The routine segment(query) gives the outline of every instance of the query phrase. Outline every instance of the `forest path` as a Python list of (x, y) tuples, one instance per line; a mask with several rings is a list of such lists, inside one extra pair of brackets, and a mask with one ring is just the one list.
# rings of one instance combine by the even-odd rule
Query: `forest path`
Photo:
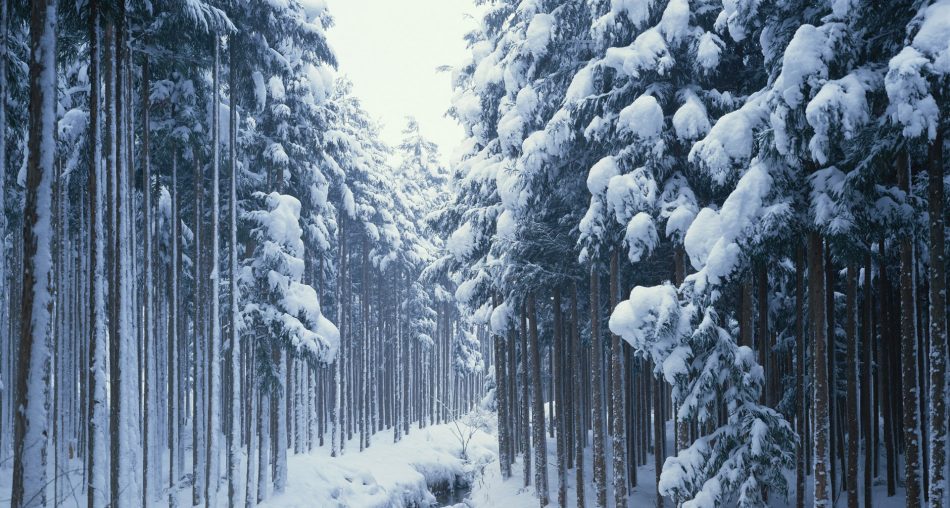
[(407, 505), (429, 506), (437, 500), (430, 490), (432, 486), (466, 477), (473, 471), (473, 464), (493, 463), (497, 454), (497, 442), (495, 436), (478, 430), (467, 447), (471, 462), (460, 459), (461, 444), (451, 423), (418, 428), (414, 425), (409, 434), (397, 443), (393, 443), (393, 430), (382, 431), (372, 436), (370, 447), (360, 453), (358, 438), (347, 442), (344, 455), (331, 458), (329, 445), (317, 449), (310, 453), (288, 457), (288, 483), (285, 493), (273, 496), (258, 506), (271, 508), (324, 507), (345, 506), (349, 507)]

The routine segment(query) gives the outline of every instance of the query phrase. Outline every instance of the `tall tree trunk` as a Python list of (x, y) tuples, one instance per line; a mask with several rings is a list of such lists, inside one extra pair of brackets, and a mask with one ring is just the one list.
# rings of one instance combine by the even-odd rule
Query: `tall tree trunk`
[[(506, 375), (508, 370), (505, 357), (505, 344), (502, 338), (503, 334), (497, 333), (492, 341), (495, 348), (495, 398), (498, 409), (498, 462), (501, 469), (501, 474), (503, 478), (511, 477), (511, 458), (508, 454), (509, 446), (507, 440), (511, 439), (510, 428), (508, 424), (508, 380)], [(494, 297), (494, 306), (496, 309), (500, 305), (497, 297)]]
[(846, 314), (847, 357), (845, 363), (847, 370), (847, 431), (848, 435), (847, 458), (847, 470), (848, 508), (857, 508), (859, 504), (857, 479), (858, 475), (858, 445), (859, 441), (858, 424), (857, 361), (857, 300), (858, 266), (852, 263), (847, 267)]
[(796, 508), (804, 508), (806, 481), (806, 455), (808, 435), (805, 431), (806, 427), (806, 407), (808, 403), (805, 394), (805, 351), (806, 347), (804, 302), (805, 296), (805, 255), (803, 245), (798, 241), (795, 253), (796, 271), (795, 275), (796, 291), (795, 307), (796, 311), (796, 345), (795, 350), (796, 356), (795, 363), (797, 430), (800, 438), (796, 451)]
[(553, 289), (553, 307), (554, 321), (553, 325), (555, 361), (556, 370), (551, 373), (552, 386), (556, 394), (557, 423), (556, 428), (558, 489), (558, 505), (562, 508), (567, 508), (567, 478), (566, 474), (567, 460), (567, 437), (565, 431), (566, 426), (564, 400), (561, 381), (567, 378), (563, 368), (563, 322), (561, 308), (561, 289), (556, 285)]
[(240, 321), (239, 300), (237, 280), (239, 271), (237, 237), (237, 181), (238, 177), (237, 164), (237, 106), (236, 102), (237, 90), (235, 65), (236, 61), (235, 48), (233, 41), (229, 44), (229, 142), (230, 188), (229, 204), (230, 218), (230, 301), (231, 325), (229, 335), (229, 353), (228, 357), (231, 373), (230, 433), (228, 446), (229, 508), (235, 508), (245, 496), (240, 490), (241, 486), (238, 476), (242, 438), (241, 433), (241, 420), (240, 403), (245, 400), (242, 396), (240, 379), (241, 335), (238, 329)]
[[(865, 508), (871, 508), (873, 502), (872, 495), (872, 462), (876, 448), (876, 412), (872, 412), (871, 401), (874, 392), (871, 380), (872, 365), (871, 356), (873, 332), (872, 315), (872, 269), (870, 249), (864, 256), (864, 277), (863, 284), (864, 290), (862, 340), (861, 379), (860, 383), (861, 393), (861, 423), (864, 433), (865, 455), (863, 484), (864, 504)], [(874, 423), (872, 423), (872, 415), (874, 415)]]
[[(572, 385), (574, 392), (574, 399), (581, 407), (583, 385), (582, 376), (585, 372), (582, 359), (582, 346), (580, 342), (580, 328), (579, 319), (577, 281), (572, 282), (571, 307), (572, 334), (571, 347), (571, 357), (573, 362)], [(573, 414), (575, 419), (574, 426), (575, 436), (574, 440), (575, 448), (575, 470), (576, 480), (575, 484), (577, 505), (578, 508), (584, 508), (584, 492), (585, 486), (584, 463), (584, 449), (586, 441), (587, 429), (585, 422), (585, 412), (577, 408)]]
[(182, 342), (179, 318), (179, 282), (178, 275), (180, 268), (180, 232), (178, 181), (178, 154), (173, 150), (172, 157), (172, 175), (170, 187), (171, 201), (171, 246), (170, 279), (171, 291), (169, 337), (168, 344), (168, 392), (169, 408), (168, 412), (169, 486), (169, 506), (173, 508), (177, 507), (176, 478), (176, 471), (181, 472), (178, 468), (178, 456), (180, 445), (180, 415), (184, 410), (178, 394), (185, 390), (178, 375)]
[[(624, 389), (624, 369), (623, 352), (621, 348), (621, 339), (618, 335), (611, 333), (611, 371), (612, 395), (610, 424), (612, 428), (612, 451), (614, 502), (617, 507), (623, 507), (627, 505), (627, 472), (626, 459)], [(609, 289), (610, 293), (610, 309), (612, 313), (619, 302), (619, 256), (618, 251), (614, 250), (611, 256)], [(657, 496), (657, 507), (661, 508), (663, 502), (661, 496)], [(657, 485), (659, 481), (659, 468), (657, 474)]]
[(57, 86), (56, 58), (57, 0), (37, 0), (31, 5), (29, 82), (30, 88), (28, 153), (23, 231), (24, 253), (19, 356), (20, 371), (17, 378), (16, 405), (19, 409), (14, 415), (14, 456), (11, 504), (13, 508), (46, 506), (45, 492), (46, 481), (50, 371), (50, 343), (52, 303), (51, 242), (51, 208), (53, 171), (56, 149), (54, 140)]
[(336, 298), (337, 310), (337, 319), (340, 329), (341, 344), (337, 358), (333, 363), (333, 406), (331, 412), (332, 427), (331, 444), (331, 456), (335, 457), (341, 455), (343, 448), (343, 437), (344, 433), (342, 415), (342, 396), (343, 363), (347, 345), (345, 341), (347, 329), (345, 328), (343, 294), (344, 294), (346, 256), (345, 255), (345, 216), (341, 211), (338, 218), (339, 226), (339, 240), (338, 244), (339, 258), (338, 262), (339, 266), (337, 280)]
[(220, 410), (220, 357), (221, 329), (219, 305), (220, 295), (219, 236), (219, 210), (220, 206), (219, 177), (220, 126), (219, 103), (219, 38), (214, 35), (213, 42), (212, 96), (212, 158), (211, 263), (209, 281), (211, 288), (211, 331), (208, 358), (208, 380), (209, 388), (208, 395), (207, 446), (205, 470), (205, 504), (210, 507), (217, 505), (217, 458), (219, 454)]
[[(258, 437), (256, 432), (258, 428), (257, 423), (260, 419), (259, 414), (261, 410), (258, 403), (260, 392), (255, 384), (255, 369), (251, 368), (248, 371), (248, 381), (246, 387), (246, 396), (250, 404), (249, 420), (247, 428), (247, 443), (245, 489), (245, 507), (252, 506), (256, 503), (258, 490), (256, 482), (258, 477), (256, 467), (258, 461), (254, 451)], [(246, 352), (251, 359), (255, 353), (254, 348), (249, 346)], [(260, 447), (256, 453), (261, 454)]]
[(881, 392), (885, 450), (887, 465), (885, 473), (887, 486), (887, 496), (892, 498), (896, 493), (896, 473), (897, 467), (895, 445), (896, 440), (894, 425), (895, 407), (898, 403), (892, 396), (892, 353), (891, 348), (892, 342), (891, 323), (892, 319), (891, 290), (888, 277), (885, 250), (885, 240), (882, 235), (879, 242), (879, 302), (881, 314), (880, 363), (879, 368), (881, 372)]
[(937, 135), (929, 147), (928, 176), (929, 183), (930, 251), (929, 284), (930, 300), (930, 419), (930, 445), (929, 498), (932, 508), (944, 508), (946, 500), (947, 481), (945, 477), (947, 429), (946, 391), (947, 387), (946, 374), (947, 357), (945, 243), (943, 133), (938, 125)]
[[(532, 396), (531, 392), (532, 386), (528, 375), (529, 369), (528, 336), (529, 335), (526, 305), (521, 305), (520, 348), (520, 369), (517, 373), (521, 390), (521, 400), (519, 417), (514, 425), (519, 439), (519, 443), (523, 458), (523, 480), (525, 488), (529, 485), (531, 476), (533, 459), (531, 453), (531, 440), (533, 435), (530, 430), (530, 424), (529, 420), (532, 410)], [(509, 357), (514, 358), (515, 331), (509, 330)], [(510, 393), (509, 400), (513, 400), (518, 396)], [(513, 362), (511, 372), (513, 373), (517, 370)]]
[(591, 341), (592, 403), (593, 419), (592, 423), (593, 431), (593, 472), (597, 503), (598, 508), (607, 507), (606, 470), (603, 411), (602, 357), (602, 346), (600, 338), (600, 299), (599, 276), (593, 264), (590, 270)]
[(154, 430), (156, 426), (152, 422), (156, 415), (151, 403), (151, 379), (152, 369), (150, 365), (153, 361), (150, 349), (154, 341), (154, 329), (152, 323), (154, 319), (153, 297), (151, 199), (151, 176), (149, 156), (149, 61), (147, 54), (143, 56), (141, 93), (142, 107), (142, 132), (141, 136), (142, 152), (143, 184), (142, 189), (144, 201), (143, 218), (145, 236), (144, 240), (145, 298), (143, 310), (143, 366), (144, 381), (143, 385), (142, 440), (143, 451), (142, 460), (142, 506), (148, 506), (149, 499), (149, 480), (150, 470), (149, 457), (151, 436), (150, 428)]
[[(287, 385), (285, 384), (275, 395), (276, 401), (276, 419), (277, 429), (275, 439), (276, 453), (274, 457), (274, 492), (279, 494), (285, 491), (287, 479), (287, 453), (288, 443), (287, 420)], [(288, 360), (286, 351), (281, 349), (279, 353), (278, 374), (280, 380), (286, 380), (288, 367)]]
[(203, 407), (202, 383), (204, 362), (201, 356), (201, 345), (204, 325), (203, 272), (202, 252), (203, 212), (203, 179), (200, 162), (195, 160), (195, 203), (194, 256), (193, 263), (195, 303), (194, 308), (191, 361), (193, 370), (191, 383), (192, 393), (191, 423), (192, 433), (192, 502), (195, 506), (200, 504), (202, 491), (204, 469), (201, 462), (202, 450), (200, 438), (203, 434), (199, 430), (202, 421), (201, 414)]
[(769, 324), (768, 317), (769, 308), (768, 293), (768, 275), (766, 263), (763, 259), (757, 263), (755, 267), (757, 316), (756, 342), (755, 346), (758, 350), (759, 364), (764, 369), (765, 381), (762, 388), (761, 401), (764, 405), (771, 405), (770, 387), (768, 380), (772, 374), (770, 364)]
[(814, 471), (815, 478), (814, 489), (814, 502), (816, 507), (831, 507), (831, 486), (829, 482), (829, 468), (831, 457), (829, 418), (828, 359), (827, 349), (828, 343), (826, 321), (825, 279), (823, 243), (820, 233), (812, 232), (808, 235), (809, 275), (809, 298), (812, 321), (812, 333), (814, 337), (814, 349), (813, 353), (814, 367), (814, 407), (813, 411), (815, 444)]
[[(844, 451), (840, 420), (841, 414), (838, 409), (837, 371), (837, 351), (834, 290), (836, 273), (829, 241), (825, 239), (825, 295), (826, 315), (825, 319), (827, 352), (828, 380), (827, 386), (828, 392), (829, 430), (830, 455), (831, 459), (828, 464), (831, 493), (832, 500), (837, 497), (838, 460), (839, 458), (843, 466), (846, 461)], [(846, 476), (841, 476), (842, 488), (846, 487)]]
[[(100, 8), (98, 0), (90, 0), (88, 26), (90, 45), (90, 58), (89, 71), (90, 93), (89, 142), (91, 153), (89, 176), (90, 218), (91, 235), (89, 264), (94, 272), (89, 276), (91, 301), (90, 310), (91, 335), (89, 343), (88, 410), (87, 453), (87, 506), (91, 508), (102, 508), (108, 504), (105, 434), (107, 430), (106, 374), (107, 360), (106, 286), (107, 280), (105, 261), (106, 250), (103, 214), (106, 208), (104, 189), (101, 184), (102, 170), (101, 162), (102, 156), (100, 114), (100, 56), (99, 52), (100, 36)], [(2, 2), (5, 10), (7, 2)]]
[[(9, 390), (11, 385), (7, 365), (12, 365), (11, 357), (13, 342), (10, 332), (9, 295), (11, 289), (7, 282), (7, 253), (6, 249), (0, 255), (0, 373), (0, 383), (4, 384), (0, 392), (3, 396), (0, 402), (0, 450), (7, 450), (6, 436), (10, 433), (7, 423), (10, 404)], [(0, 51), (4, 57), (0, 59), (0, 238), (6, 238), (8, 224), (5, 212), (5, 202), (7, 161), (6, 154), (7, 110), (6, 98), (8, 94), (6, 56), (9, 51), (8, 38), (8, 3), (0, 0)], [(97, 55), (91, 41), (91, 55)], [(92, 60), (90, 66), (90, 80), (92, 76)], [(90, 135), (90, 142), (92, 147), (94, 139)]]
[[(682, 419), (676, 414), (674, 417), (676, 422), (675, 435), (675, 451), (676, 453), (689, 447), (690, 443), (690, 420)], [(674, 247), (674, 282), (677, 287), (681, 285), (685, 279), (685, 251), (683, 245), (678, 245)], [(675, 408), (673, 413), (678, 413), (677, 408)]]
[(655, 483), (658, 494), (655, 500), (657, 508), (663, 508), (663, 497), (659, 494), (663, 463), (665, 455), (665, 446), (664, 431), (665, 423), (663, 417), (663, 396), (665, 391), (665, 387), (661, 377), (651, 377), (652, 386), (653, 406), (652, 412), (654, 455)]
[[(901, 377), (903, 392), (903, 429), (905, 444), (905, 480), (907, 508), (915, 508), (921, 506), (920, 458), (921, 454), (918, 386), (916, 310), (914, 270), (915, 257), (913, 236), (908, 232), (900, 239), (901, 329)], [(910, 192), (910, 170), (906, 155), (899, 155), (897, 160), (898, 182), (905, 192)]]
[(118, 248), (117, 203), (116, 110), (115, 100), (116, 48), (114, 42), (114, 22), (106, 16), (107, 21), (105, 35), (106, 70), (105, 75), (106, 123), (107, 129), (106, 140), (107, 148), (106, 165), (108, 196), (106, 201), (109, 205), (109, 217), (107, 229), (110, 233), (108, 254), (109, 290), (108, 298), (109, 312), (109, 348), (109, 384), (110, 484), (110, 503), (116, 505), (119, 501), (119, 384), (118, 327), (119, 285), (117, 270), (119, 253)]
[(534, 451), (535, 475), (535, 485), (539, 498), (541, 508), (547, 505), (549, 496), (547, 471), (544, 404), (541, 383), (540, 354), (539, 345), (536, 300), (534, 294), (530, 294), (527, 303), (528, 307), (527, 311), (530, 323), (529, 350), (531, 373), (532, 409), (532, 424)]

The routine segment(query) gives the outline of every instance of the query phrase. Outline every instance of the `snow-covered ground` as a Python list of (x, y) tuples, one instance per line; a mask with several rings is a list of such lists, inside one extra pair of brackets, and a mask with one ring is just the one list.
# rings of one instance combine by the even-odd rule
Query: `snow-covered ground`
[(441, 424), (420, 429), (416, 427), (398, 443), (394, 443), (392, 430), (380, 432), (372, 437), (371, 446), (362, 452), (358, 452), (358, 440), (349, 441), (345, 454), (331, 458), (329, 447), (320, 448), (309, 454), (288, 457), (289, 474), (286, 492), (272, 497), (259, 506), (270, 508), (323, 507), (385, 507), (430, 506), (436, 504), (436, 499), (429, 490), (431, 486), (478, 474), (481, 465), (487, 465), (484, 470), (496, 469), (497, 444), (495, 436), (482, 431), (475, 432), (467, 448), (468, 462), (460, 458), (461, 445), (454, 424)]
[[(496, 461), (484, 468), (484, 475), (475, 479), (468, 505), (477, 508), (505, 507), (516, 508), (538, 508), (538, 501), (534, 494), (533, 484), (527, 487), (523, 485), (523, 464), (520, 457), (512, 469), (512, 477), (505, 482), (502, 478)], [(648, 456), (647, 465), (638, 468), (638, 485), (629, 491), (628, 506), (635, 508), (656, 506), (655, 470), (652, 456)], [(896, 508), (905, 506), (904, 488), (898, 488), (895, 496), (888, 498), (886, 494), (886, 484), (876, 481), (872, 491), (874, 506), (880, 508)], [(549, 490), (549, 507), (557, 507), (556, 442), (547, 435)], [(596, 506), (593, 485), (591, 447), (585, 448), (585, 506)], [(776, 508), (789, 508), (795, 505), (795, 481), (794, 472), (788, 473), (790, 491), (787, 499), (773, 497), (768, 504)], [(576, 506), (576, 473), (571, 469), (567, 475), (567, 506)], [(807, 477), (805, 506), (811, 506), (813, 497), (813, 477)], [(843, 492), (836, 498), (835, 507), (847, 507), (847, 493)], [(613, 495), (608, 476), (608, 503), (613, 506)], [(668, 440), (672, 440), (673, 430), (668, 422), (667, 427)], [(610, 464), (610, 446), (607, 446), (607, 463)], [(667, 441), (668, 450), (672, 448), (672, 441)], [(665, 506), (672, 507), (673, 503), (667, 500)]]
[[(419, 428), (414, 425), (409, 435), (394, 444), (392, 430), (379, 432), (371, 438), (371, 446), (360, 453), (357, 439), (349, 441), (343, 455), (331, 458), (329, 444), (310, 453), (288, 456), (288, 482), (285, 493), (272, 495), (258, 506), (269, 508), (389, 508), (446, 506), (446, 500), (436, 498), (432, 491), (435, 487), (450, 485), (459, 480), (471, 482), (471, 491), (450, 500), (447, 504), (472, 508), (537, 508), (538, 504), (533, 485), (523, 486), (523, 464), (519, 457), (508, 480), (502, 480), (497, 462), (497, 444), (492, 417), (483, 422), (483, 430), (473, 431), (466, 448), (467, 459), (462, 459), (460, 435), (468, 434), (466, 424), (450, 423)], [(648, 457), (648, 464), (638, 469), (639, 484), (630, 491), (629, 507), (655, 507), (655, 474), (652, 457)], [(85, 498), (81, 488), (82, 476), (75, 473), (60, 475), (57, 507), (84, 506)], [(547, 435), (547, 442), (550, 507), (557, 506), (556, 442)], [(896, 508), (904, 505), (903, 489), (899, 488), (895, 497), (886, 498), (886, 486), (880, 481), (873, 488), (874, 507)], [(596, 506), (592, 483), (592, 459), (589, 446), (585, 454), (585, 506)], [(8, 503), (12, 464), (8, 461), (0, 467), (0, 506)], [(791, 490), (788, 500), (777, 498), (770, 499), (770, 505), (779, 508), (794, 506), (794, 473), (788, 473)], [(575, 471), (568, 471), (568, 506), (576, 506)], [(179, 506), (191, 506), (190, 487), (179, 491)], [(808, 478), (805, 506), (811, 505), (812, 478)], [(834, 506), (847, 506), (847, 493), (840, 493)], [(221, 482), (220, 506), (226, 506), (226, 483)], [(81, 464), (75, 463), (60, 469), (81, 472)], [(48, 499), (53, 500), (51, 484), (48, 490)], [(608, 484), (608, 499), (612, 501), (612, 492)], [(672, 429), (668, 428), (668, 436), (672, 436)]]

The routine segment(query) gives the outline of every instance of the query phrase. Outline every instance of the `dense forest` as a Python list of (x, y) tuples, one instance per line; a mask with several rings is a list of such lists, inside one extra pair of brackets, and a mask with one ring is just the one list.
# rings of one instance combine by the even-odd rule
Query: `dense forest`
[[(389, 145), (343, 74), (328, 36), (333, 10), (319, 0), (0, 0), (0, 502), (14, 506), (442, 506), (419, 454), (451, 429), (472, 496), (456, 506), (513, 505), (489, 496), (510, 487), (531, 496), (530, 506), (893, 506), (950, 507), (947, 452), (946, 113), (950, 91), (950, 0), (473, 0), (467, 60), (448, 65), (455, 97), (445, 109), (466, 131), (460, 147), (437, 147), (413, 118), (406, 119), (402, 143)], [(372, 451), (389, 447), (421, 471), (421, 488), (357, 502), (345, 496), (371, 483)], [(327, 462), (361, 456), (323, 499), (290, 480), (293, 459), (324, 455)], [(293, 473), (306, 477), (328, 474), (329, 467)]]

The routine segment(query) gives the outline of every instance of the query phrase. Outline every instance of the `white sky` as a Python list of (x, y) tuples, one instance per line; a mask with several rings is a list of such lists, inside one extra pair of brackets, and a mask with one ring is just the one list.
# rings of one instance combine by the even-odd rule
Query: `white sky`
[(328, 0), (327, 5), (336, 22), (327, 35), (338, 57), (340, 73), (348, 76), (354, 82), (354, 91), (370, 114), (383, 123), (382, 139), (394, 147), (399, 143), (406, 116), (413, 115), (419, 121), (423, 134), (439, 145), (445, 161), (463, 137), (463, 129), (452, 119), (444, 116), (450, 105), (452, 93), (449, 73), (435, 71), (441, 65), (454, 65), (463, 60), (467, 51), (463, 36), (474, 23), (463, 14), (472, 10), (472, 0)]

